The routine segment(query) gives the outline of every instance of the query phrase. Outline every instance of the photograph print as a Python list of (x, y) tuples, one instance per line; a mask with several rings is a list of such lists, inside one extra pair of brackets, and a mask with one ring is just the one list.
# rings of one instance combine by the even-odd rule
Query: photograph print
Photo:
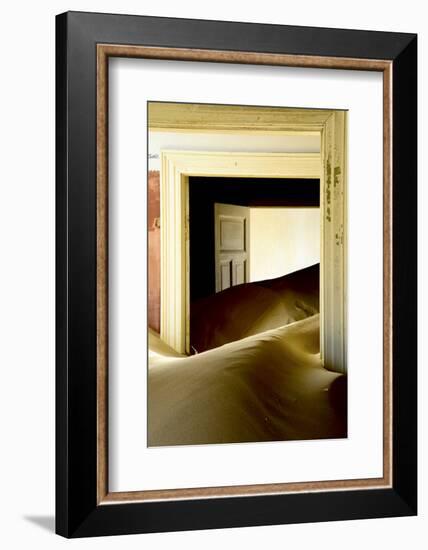
[[(148, 274), (148, 382), (147, 443), (149, 447), (347, 438), (346, 303), (346, 111), (236, 105), (148, 102), (147, 250)], [(316, 131), (318, 122), (323, 131)]]

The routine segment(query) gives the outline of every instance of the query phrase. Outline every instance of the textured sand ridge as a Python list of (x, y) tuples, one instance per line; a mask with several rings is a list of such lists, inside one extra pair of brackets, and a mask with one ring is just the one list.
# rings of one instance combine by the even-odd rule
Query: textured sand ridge
[(192, 305), (191, 316), (191, 345), (199, 352), (214, 348), (227, 343), (274, 328), (286, 325), (292, 322), (306, 318), (319, 312), (319, 263), (309, 267), (276, 279), (244, 284), (231, 288), (199, 301)]
[[(288, 286), (283, 278), (268, 282), (243, 285), (247, 294), (255, 287), (267, 289), (276, 299), (266, 300), (264, 311), (257, 300), (243, 300), (240, 305), (250, 313), (242, 318), (242, 324), (226, 315), (220, 338), (216, 335), (214, 342), (235, 338), (238, 333), (244, 335), (282, 321), (282, 325), (270, 328), (214, 348), (213, 341), (204, 340), (213, 349), (188, 357), (181, 356), (166, 346), (153, 331), (149, 336), (148, 444), (152, 446), (336, 438), (346, 436), (346, 377), (323, 369), (319, 356), (319, 315), (312, 312), (318, 308), (317, 293), (311, 291), (318, 286), (318, 271), (310, 267), (312, 284), (307, 283), (305, 294), (303, 282), (297, 283), (294, 273)], [(215, 296), (232, 295), (230, 311), (238, 313), (242, 287), (236, 287)], [(221, 326), (219, 316), (224, 315), (222, 306), (213, 311), (206, 323)], [(228, 323), (233, 329), (229, 335), (225, 327)], [(257, 311), (251, 315), (251, 303)]]

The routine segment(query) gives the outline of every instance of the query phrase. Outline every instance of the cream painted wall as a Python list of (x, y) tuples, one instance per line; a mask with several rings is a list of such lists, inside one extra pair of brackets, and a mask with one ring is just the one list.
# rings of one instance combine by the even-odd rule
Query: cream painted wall
[(155, 132), (149, 132), (149, 170), (160, 170), (160, 150), (179, 150), (235, 152), (260, 152), (283, 153), (318, 153), (320, 149), (320, 139), (318, 135), (301, 135), (297, 136), (287, 135), (280, 136), (260, 133), (255, 134), (223, 133), (204, 133), (194, 132), (190, 133), (180, 132)]
[(320, 208), (261, 208), (250, 208), (250, 282), (278, 277), (319, 262), (320, 258)]

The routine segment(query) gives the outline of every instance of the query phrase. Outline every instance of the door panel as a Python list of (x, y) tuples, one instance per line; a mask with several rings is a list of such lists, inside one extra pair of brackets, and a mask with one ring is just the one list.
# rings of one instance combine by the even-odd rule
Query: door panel
[(234, 265), (234, 273), (233, 286), (245, 283), (246, 281), (246, 262), (244, 259), (243, 261), (235, 262)]
[(229, 204), (215, 203), (215, 259), (216, 281), (216, 293), (227, 288), (248, 282), (249, 242), (249, 233), (250, 227), (249, 208)]
[(219, 215), (220, 231), (220, 248), (222, 252), (229, 251), (245, 251), (245, 218), (243, 217)]
[(232, 265), (231, 261), (222, 261), (220, 264), (220, 274), (221, 278), (220, 285), (220, 290), (224, 290), (230, 287), (231, 285), (231, 279)]

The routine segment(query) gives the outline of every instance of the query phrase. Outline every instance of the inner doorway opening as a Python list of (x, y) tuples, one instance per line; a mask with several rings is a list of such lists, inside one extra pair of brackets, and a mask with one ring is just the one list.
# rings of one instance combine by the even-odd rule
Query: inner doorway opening
[(189, 285), (190, 319), (189, 328), (190, 344), (189, 353), (194, 354), (227, 343), (231, 337), (239, 338), (300, 319), (319, 311), (320, 213), (320, 183), (318, 179), (266, 178), (189, 177)]

